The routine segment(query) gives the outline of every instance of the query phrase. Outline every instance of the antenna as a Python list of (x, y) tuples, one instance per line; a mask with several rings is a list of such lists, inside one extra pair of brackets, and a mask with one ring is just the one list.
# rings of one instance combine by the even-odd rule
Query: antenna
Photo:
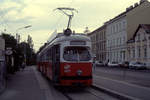
[[(76, 9), (72, 8), (60, 7), (61, 8), (57, 8), (54, 10), (59, 10), (63, 12), (63, 13), (69, 17), (67, 28), (68, 30), (70, 28), (71, 24), (71, 20), (74, 15), (74, 14), (73, 10), (74, 11), (78, 13), (78, 11)], [(67, 13), (68, 10), (69, 12), (70, 10), (71, 14)]]

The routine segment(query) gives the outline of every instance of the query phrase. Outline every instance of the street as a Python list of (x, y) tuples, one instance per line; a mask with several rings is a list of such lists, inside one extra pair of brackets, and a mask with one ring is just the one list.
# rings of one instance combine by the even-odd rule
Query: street
[(150, 74), (150, 70), (136, 70), (130, 69), (120, 68), (104, 67), (96, 67), (96, 69), (94, 73), (94, 75), (95, 75), (108, 78), (121, 81), (125, 81), (125, 82), (138, 85), (146, 87), (150, 87), (150, 76), (149, 78)]
[(41, 73), (37, 71), (36, 66), (25, 67), (24, 71), (20, 71), (13, 75), (9, 75), (8, 78), (7, 83), (7, 87), (5, 91), (1, 94), (0, 95), (0, 100), (86, 100), (84, 99), (91, 100), (118, 100), (118, 99), (111, 96), (110, 95), (97, 90), (91, 87), (87, 88), (62, 88), (58, 89), (54, 88), (51, 82), (51, 81), (44, 77)]
[(41, 73), (37, 71), (36, 66), (25, 67), (24, 71), (20, 71), (13, 75), (8, 75), (7, 83), (7, 87), (5, 91), (1, 94), (0, 95), (0, 100), (36, 100), (85, 100), (83, 99), (92, 100), (118, 100), (117, 97), (113, 96), (111, 92), (115, 92), (118, 95), (125, 96), (123, 97), (128, 98), (132, 100), (136, 99), (149, 100), (150, 96), (150, 81), (149, 74), (150, 76), (149, 70), (134, 70), (117, 68), (103, 67), (96, 67), (95, 70), (93, 68), (93, 86), (96, 86), (101, 89), (101, 88), (109, 92), (100, 91), (92, 87), (84, 88), (61, 88), (55, 89), (51, 82), (51, 81), (44, 77)]
[(117, 93), (128, 97), (134, 100), (135, 99), (149, 100), (150, 96), (150, 90), (149, 86), (150, 82), (149, 74), (150, 76), (149, 70), (137, 70), (123, 69), (119, 68), (101, 67), (96, 67), (96, 70), (94, 72), (94, 84), (95, 84), (101, 87), (112, 91)]

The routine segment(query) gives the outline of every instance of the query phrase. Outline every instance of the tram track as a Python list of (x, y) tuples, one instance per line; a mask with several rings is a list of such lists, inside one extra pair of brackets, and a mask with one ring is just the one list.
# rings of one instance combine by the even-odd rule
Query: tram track
[(63, 89), (59, 89), (59, 90), (61, 93), (61, 94), (65, 96), (67, 100), (86, 100), (84, 99), (91, 100), (111, 100), (109, 99), (114, 100), (120, 100), (116, 98), (112, 96), (111, 96), (108, 94), (98, 90), (92, 87), (88, 87), (90, 88), (83, 88), (77, 89), (77, 90), (73, 88), (74, 89), (67, 89), (69, 88), (65, 89), (67, 88)]
[(73, 98), (66, 93), (62, 93), (64, 92), (61, 93), (69, 100), (75, 100)]

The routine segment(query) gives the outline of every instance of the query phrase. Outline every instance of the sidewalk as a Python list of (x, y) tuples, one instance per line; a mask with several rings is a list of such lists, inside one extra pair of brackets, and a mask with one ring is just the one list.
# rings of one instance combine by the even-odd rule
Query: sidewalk
[(16, 74), (8, 76), (7, 85), (5, 91), (1, 94), (0, 95), (0, 100), (46, 100), (45, 91), (41, 89), (37, 80), (37, 78), (33, 69), (33, 67), (27, 67), (22, 71), (16, 72)]

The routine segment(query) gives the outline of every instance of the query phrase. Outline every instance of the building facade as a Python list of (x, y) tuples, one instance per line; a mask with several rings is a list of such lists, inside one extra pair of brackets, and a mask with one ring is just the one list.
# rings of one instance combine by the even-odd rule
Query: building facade
[[(113, 62), (113, 61), (117, 62), (130, 61), (128, 49), (129, 49), (128, 46), (131, 45), (134, 49), (134, 44), (132, 38), (135, 32), (139, 25), (140, 24), (150, 24), (150, 2), (146, 0), (140, 0), (140, 3), (136, 3), (133, 5), (125, 9), (127, 10), (112, 19), (106, 22), (104, 26), (105, 26), (103, 29), (103, 26), (88, 34), (91, 38), (92, 42), (92, 51), (95, 56), (96, 54), (96, 60), (103, 61), (108, 61)], [(104, 37), (102, 34), (105, 29), (104, 35), (105, 35)], [(128, 44), (127, 45), (127, 40), (128, 42), (130, 42), (130, 44)], [(103, 52), (104, 49), (107, 52)], [(133, 50), (132, 50), (132, 52), (137, 52)], [(133, 54), (132, 56), (137, 56)], [(128, 41), (129, 40), (131, 40), (132, 41)]]
[(114, 61), (116, 62), (129, 61), (128, 57), (127, 46), (127, 41), (131, 39), (133, 37), (134, 33), (136, 30), (139, 24), (150, 24), (150, 19), (149, 21), (150, 13), (150, 2), (149, 2), (146, 0), (141, 0), (139, 4), (137, 3), (134, 4), (134, 6), (131, 6), (126, 9), (126, 11), (120, 14), (114, 18), (107, 22), (106, 34), (107, 46), (107, 58), (110, 62)]
[(88, 35), (91, 39), (92, 43), (92, 51), (94, 55), (96, 58), (94, 58), (98, 61), (102, 61), (102, 62), (106, 61), (106, 34), (105, 36), (106, 30), (106, 25), (104, 25), (99, 28), (88, 34)]
[(128, 59), (131, 61), (135, 61), (147, 63), (150, 62), (150, 24), (140, 24), (138, 27), (131, 40), (128, 41), (128, 50), (127, 48), (128, 52)]
[(121, 14), (115, 18), (111, 20), (108, 23), (107, 21), (106, 36), (107, 43), (106, 41), (107, 47), (106, 45), (107, 51), (107, 60), (109, 60), (111, 62), (115, 61), (116, 62), (125, 61), (126, 59), (126, 55), (125, 57), (126, 51), (126, 45), (127, 37), (126, 28), (127, 24), (126, 17), (125, 13), (123, 13)]

